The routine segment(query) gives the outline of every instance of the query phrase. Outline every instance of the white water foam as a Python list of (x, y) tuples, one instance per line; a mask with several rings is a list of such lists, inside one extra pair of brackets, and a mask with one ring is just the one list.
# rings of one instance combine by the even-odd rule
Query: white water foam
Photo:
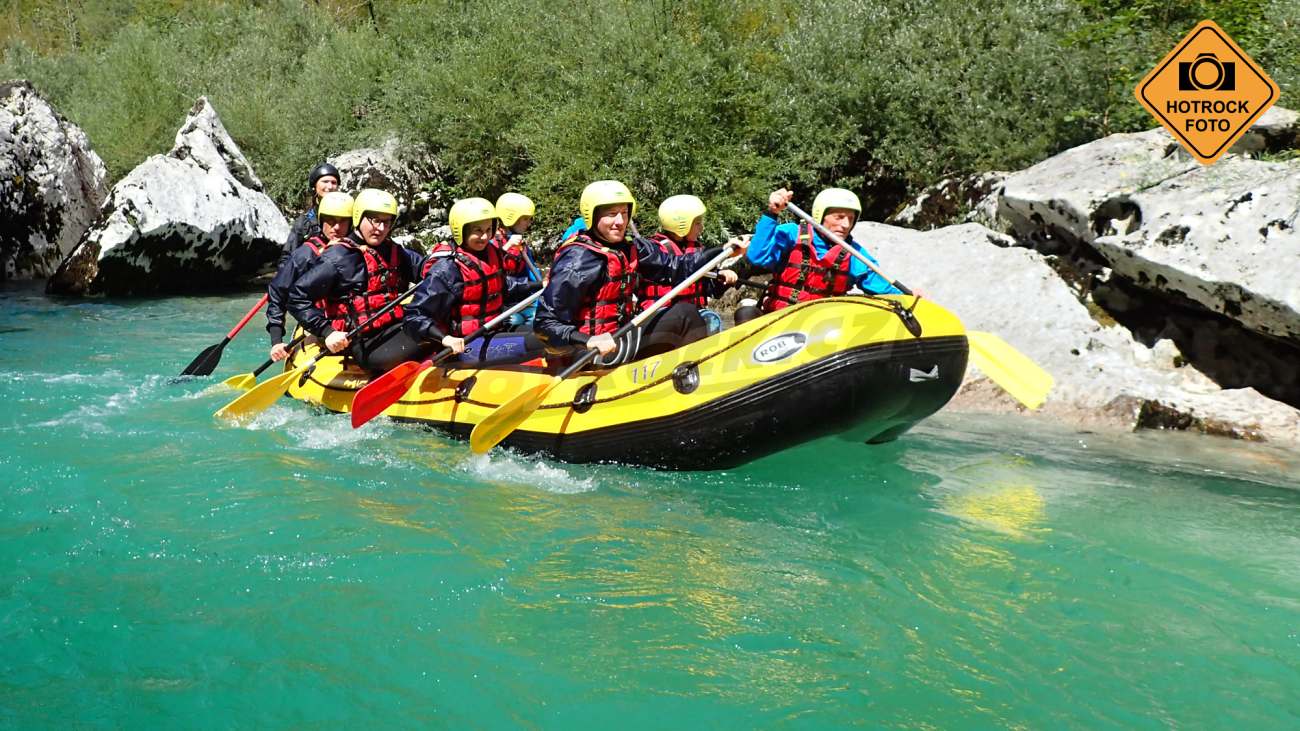
[(479, 478), (492, 481), (536, 487), (544, 491), (556, 494), (578, 494), (594, 491), (599, 487), (591, 475), (580, 479), (562, 468), (539, 459), (531, 459), (498, 451), (487, 455), (473, 455), (460, 466), (463, 470)]

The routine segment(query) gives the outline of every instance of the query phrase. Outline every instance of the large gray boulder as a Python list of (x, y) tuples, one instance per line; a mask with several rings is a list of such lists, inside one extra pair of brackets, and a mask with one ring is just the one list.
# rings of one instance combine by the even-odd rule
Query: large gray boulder
[[(1045, 252), (1054, 254), (1081, 247), (1101, 264), (1140, 287), (1225, 316), (1256, 333), (1287, 339), (1300, 346), (1300, 245), (1297, 216), (1300, 211), (1300, 160), (1273, 163), (1232, 154), (1208, 167), (1193, 161), (1165, 130), (1157, 129), (1141, 133), (1110, 136), (1065, 152), (1006, 178), (999, 204), (999, 217), (1011, 226), (1018, 238)], [(1265, 114), (1249, 134), (1256, 140), (1295, 140), (1296, 113), (1275, 107)]]
[(151, 156), (115, 185), (101, 215), (48, 283), (47, 291), (57, 294), (105, 293), (110, 294), (182, 293), (228, 287), (274, 264), (289, 226), (272, 200), (262, 192), (262, 185), (206, 98), (200, 98), (176, 135), (175, 144), (168, 154)]
[[(1162, 339), (1151, 348), (1134, 339), (1130, 332), (1087, 306), (1039, 252), (1013, 245), (1014, 240), (974, 223), (923, 232), (863, 221), (853, 231), (878, 256), (886, 273), (910, 286), (924, 288), (929, 298), (956, 313), (970, 330), (992, 331), (1053, 374), (1057, 384), (1038, 413), (1053, 419), (1084, 425), (1112, 424), (1126, 428), (1163, 427), (1196, 430), (1245, 438), (1300, 443), (1300, 411), (1268, 398), (1251, 389), (1225, 389), (1186, 363), (1172, 342)], [(973, 369), (954, 403), (957, 408), (1018, 410), (1014, 402)]]
[(59, 115), (25, 80), (0, 84), (0, 216), (5, 220), (0, 229), (0, 280), (42, 278), (52, 274), (64, 256), (70, 252), (94, 219), (107, 194), (105, 164), (90, 148), (85, 132)]
[(329, 160), (341, 172), (340, 188), (353, 195), (365, 188), (378, 188), (389, 192), (397, 198), (400, 207), (399, 226), (419, 222), (430, 217), (436, 219), (428, 225), (433, 225), (445, 218), (446, 199), (442, 177), (442, 167), (429, 151), (422, 146), (405, 144), (396, 137), (391, 137), (379, 147), (358, 149), (345, 152)]

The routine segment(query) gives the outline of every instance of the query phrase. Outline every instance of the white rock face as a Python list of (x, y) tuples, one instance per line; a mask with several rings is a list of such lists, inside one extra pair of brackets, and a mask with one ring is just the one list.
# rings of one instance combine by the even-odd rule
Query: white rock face
[(1172, 293), (1231, 318), (1254, 332), (1285, 338), (1300, 344), (1300, 229), (1300, 160), (1280, 164), (1258, 161), (1233, 156), (1208, 167), (1201, 167), (1127, 196), (1137, 227), (1125, 233), (1116, 232), (1096, 237), (1091, 244), (1115, 271), (1146, 289)]
[(887, 223), (920, 230), (927, 230), (941, 226), (962, 223), (978, 223), (992, 227), (996, 226), (997, 206), (1006, 172), (988, 172), (963, 177), (947, 178), (927, 188), (908, 204), (887, 219)]
[[(877, 255), (885, 272), (911, 287), (924, 289), (931, 299), (958, 314), (969, 329), (995, 333), (1050, 372), (1057, 382), (1040, 414), (1081, 424), (1107, 423), (1132, 428), (1140, 426), (1165, 426), (1300, 444), (1300, 412), (1249, 389), (1224, 390), (1189, 366), (1178, 367), (1179, 353), (1170, 341), (1161, 341), (1152, 349), (1134, 340), (1125, 328), (1100, 323), (1038, 252), (1009, 245), (1015, 242), (980, 225), (968, 224), (921, 232), (865, 221), (854, 228), (854, 236)], [(969, 378), (956, 402), (957, 407), (1017, 409), (1009, 397), (995, 395), (996, 387), (981, 378)]]
[(342, 153), (330, 161), (341, 173), (340, 188), (354, 195), (363, 188), (378, 188), (392, 193), (398, 200), (400, 207), (399, 223), (416, 222), (437, 211), (437, 205), (445, 208), (447, 203), (436, 189), (442, 174), (441, 166), (427, 151), (419, 147), (403, 145), (397, 137), (391, 137), (379, 148), (363, 148)]
[(0, 228), (0, 280), (43, 278), (53, 273), (60, 260), (70, 252), (97, 214), (107, 194), (105, 164), (92, 150), (83, 131), (60, 116), (25, 80), (0, 84), (0, 216), (5, 222)]
[(186, 293), (230, 285), (276, 262), (281, 244), (288, 232), (288, 224), (272, 200), (261, 191), (261, 183), (205, 98), (200, 98), (177, 134), (175, 145), (168, 154), (151, 156), (115, 185), (102, 215), (50, 281), (48, 291), (62, 294), (107, 293), (111, 294)]
[[(1136, 134), (1114, 135), (1065, 152), (1006, 178), (998, 214), (1020, 238), (1046, 253), (1061, 253), (1081, 245), (1100, 256), (1105, 265), (1142, 288), (1191, 302), (1232, 319), (1248, 330), (1300, 343), (1300, 231), (1300, 161), (1269, 162), (1231, 155), (1208, 167), (1191, 160), (1167, 132), (1158, 129)], [(1297, 114), (1274, 107), (1251, 130), (1256, 139), (1294, 139)]]

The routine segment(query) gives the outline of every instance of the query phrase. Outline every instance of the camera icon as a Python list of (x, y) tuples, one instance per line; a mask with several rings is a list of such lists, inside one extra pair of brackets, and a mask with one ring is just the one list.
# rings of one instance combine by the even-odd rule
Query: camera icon
[[(1178, 87), (1180, 91), (1216, 90), (1221, 91), (1235, 91), (1236, 63), (1231, 61), (1221, 61), (1212, 53), (1199, 53), (1194, 61), (1178, 63)], [(1211, 73), (1215, 74), (1211, 81), (1206, 80)]]

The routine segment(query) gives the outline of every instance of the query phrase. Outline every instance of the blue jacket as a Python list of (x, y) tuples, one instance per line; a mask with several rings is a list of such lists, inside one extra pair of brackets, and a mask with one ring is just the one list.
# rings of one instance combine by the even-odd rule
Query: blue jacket
[[(315, 303), (319, 300), (338, 300), (365, 294), (368, 278), (363, 253), (351, 247), (337, 244), (326, 249), (311, 268), (296, 280), (289, 290), (288, 310), (307, 331), (323, 339), (334, 331), (330, 318)], [(399, 245), (398, 267), (404, 290), (419, 279), (424, 256)], [(391, 256), (390, 247), (398, 246), (388, 239), (374, 251), (384, 260)], [(353, 243), (361, 244), (354, 231), (350, 236)]]
[[(459, 310), (465, 285), (462, 273), (453, 256), (439, 252), (435, 262), (416, 290), (409, 305), (404, 307), (404, 327), (412, 339), (439, 342), (447, 335), (437, 323), (446, 323), (459, 320)], [(509, 277), (502, 274), (506, 280), (503, 296), (506, 303), (518, 302), (541, 288), (540, 283), (531, 281), (526, 277)]]
[[(581, 246), (571, 246), (561, 249), (550, 270), (534, 323), (534, 331), (550, 348), (561, 349), (570, 345), (585, 345), (589, 336), (579, 331), (579, 312), (588, 293), (593, 293), (607, 281), (606, 257)], [(679, 283), (722, 251), (720, 247), (676, 257), (665, 253), (655, 244), (644, 239), (636, 241), (639, 276), (653, 281), (671, 284)], [(626, 240), (612, 248), (631, 246)]]
[(288, 258), (283, 261), (268, 286), (268, 299), (266, 307), (267, 331), (273, 344), (282, 343), (285, 332), (285, 315), (289, 290), (295, 281), (316, 264), (318, 256), (311, 246), (301, 245)]
[(573, 221), (561, 236), (561, 242), (566, 241), (572, 237), (572, 236), (586, 228), (583, 218), (580, 216), (573, 220)]
[[(778, 224), (777, 218), (766, 210), (756, 224), (753, 236), (747, 251), (747, 258), (756, 265), (776, 273), (783, 267), (797, 240), (800, 224), (796, 223)], [(850, 274), (854, 284), (868, 294), (902, 294), (887, 279), (877, 274), (856, 258), (850, 258)], [(813, 234), (813, 246), (819, 257), (825, 255), (829, 247), (814, 229)], [(847, 242), (874, 263), (879, 263), (864, 247), (850, 237)]]

